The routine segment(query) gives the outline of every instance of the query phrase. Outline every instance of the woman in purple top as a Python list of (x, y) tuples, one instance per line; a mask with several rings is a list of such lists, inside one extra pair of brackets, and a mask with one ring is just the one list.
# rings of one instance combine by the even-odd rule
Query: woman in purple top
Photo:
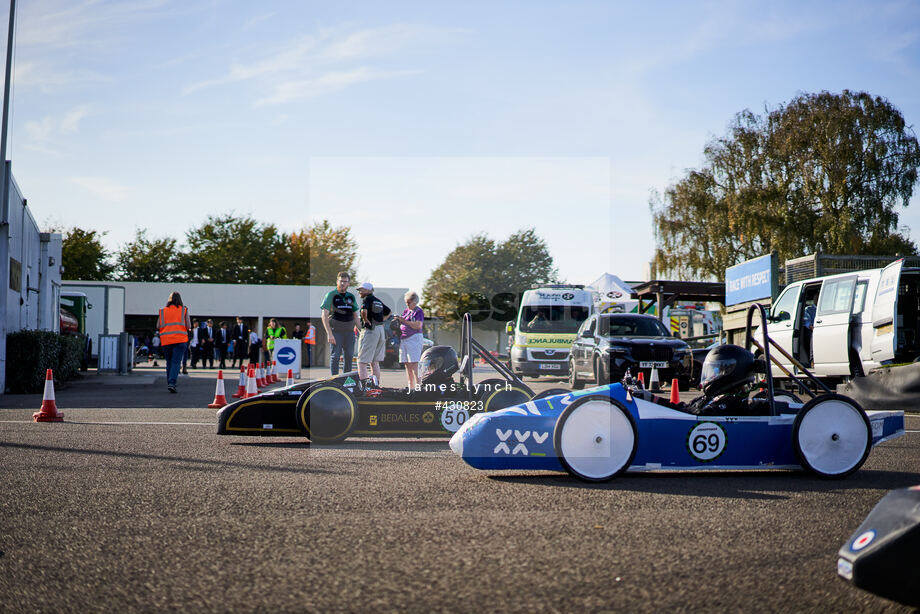
[(404, 297), (407, 307), (401, 316), (395, 316), (395, 320), (399, 322), (401, 331), (400, 340), (399, 361), (405, 365), (410, 390), (419, 385), (418, 368), (418, 363), (421, 357), (423, 336), (422, 331), (424, 316), (422, 309), (418, 307), (419, 297), (414, 291), (408, 291)]

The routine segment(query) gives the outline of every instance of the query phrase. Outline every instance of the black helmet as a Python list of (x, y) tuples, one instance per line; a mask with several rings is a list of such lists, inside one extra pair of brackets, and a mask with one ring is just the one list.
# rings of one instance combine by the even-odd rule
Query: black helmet
[(419, 375), (421, 379), (421, 383), (439, 383), (449, 381), (452, 375), (459, 370), (459, 365), (457, 355), (452, 347), (445, 345), (437, 345), (428, 349), (423, 353), (419, 362)]
[(727, 344), (718, 346), (710, 350), (706, 357), (701, 371), (700, 384), (703, 391), (707, 396), (712, 397), (741, 388), (746, 384), (754, 381), (758, 368), (758, 362), (750, 351), (736, 345)]

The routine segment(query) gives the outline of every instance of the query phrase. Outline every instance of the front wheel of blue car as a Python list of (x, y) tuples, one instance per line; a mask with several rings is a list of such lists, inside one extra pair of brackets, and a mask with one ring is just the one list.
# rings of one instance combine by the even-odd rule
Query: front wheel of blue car
[(579, 399), (568, 406), (562, 413), (556, 423), (554, 433), (554, 447), (561, 464), (571, 475), (583, 481), (600, 482), (611, 480), (629, 467), (636, 453), (638, 441), (636, 426), (633, 417), (626, 408), (617, 401), (605, 396), (593, 395)]
[(803, 467), (823, 478), (842, 478), (856, 471), (865, 461), (871, 448), (872, 440), (871, 424), (864, 410), (853, 400), (846, 396), (826, 393), (807, 402), (798, 413), (793, 424), (793, 442), (796, 453)]

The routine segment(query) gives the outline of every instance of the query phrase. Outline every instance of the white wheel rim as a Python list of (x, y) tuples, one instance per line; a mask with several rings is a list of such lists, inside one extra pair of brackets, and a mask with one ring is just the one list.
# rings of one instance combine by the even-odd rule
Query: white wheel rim
[(798, 444), (804, 458), (815, 471), (827, 475), (835, 475), (845, 473), (855, 467), (862, 459), (869, 441), (870, 433), (858, 409), (846, 402), (834, 398), (816, 404), (801, 419), (798, 434)]
[(560, 454), (572, 470), (583, 476), (593, 479), (602, 479), (613, 475), (623, 468), (629, 460), (635, 441), (635, 437), (631, 423), (625, 414), (616, 406), (609, 402), (600, 400), (590, 400), (575, 408), (568, 416), (562, 427), (560, 439), (561, 447)]

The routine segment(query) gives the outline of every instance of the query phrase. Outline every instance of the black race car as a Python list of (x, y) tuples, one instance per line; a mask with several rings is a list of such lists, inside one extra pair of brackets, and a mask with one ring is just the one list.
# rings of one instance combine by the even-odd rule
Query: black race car
[(615, 313), (593, 315), (582, 324), (571, 347), (569, 358), (569, 384), (574, 389), (582, 389), (588, 380), (600, 385), (621, 381), (628, 369), (633, 376), (643, 371), (648, 382), (652, 368), (657, 368), (660, 382), (669, 382), (675, 377), (679, 379), (681, 388), (685, 389), (689, 386), (692, 369), (692, 357), (687, 343), (672, 336), (669, 330), (654, 316), (638, 314)]
[[(218, 410), (218, 435), (277, 436), (305, 435), (314, 443), (335, 443), (349, 436), (450, 436), (474, 413), (499, 409), (525, 402), (534, 397), (533, 391), (471, 337), (471, 321), (468, 314), (464, 317), (460, 358), (450, 346), (434, 346), (423, 353), (419, 366), (421, 382), (417, 389), (380, 387), (371, 381), (360, 381), (355, 371), (329, 379), (298, 384), (236, 401)], [(473, 384), (472, 370), (474, 353), (504, 377)], [(561, 390), (553, 389), (539, 395), (558, 394)]]

